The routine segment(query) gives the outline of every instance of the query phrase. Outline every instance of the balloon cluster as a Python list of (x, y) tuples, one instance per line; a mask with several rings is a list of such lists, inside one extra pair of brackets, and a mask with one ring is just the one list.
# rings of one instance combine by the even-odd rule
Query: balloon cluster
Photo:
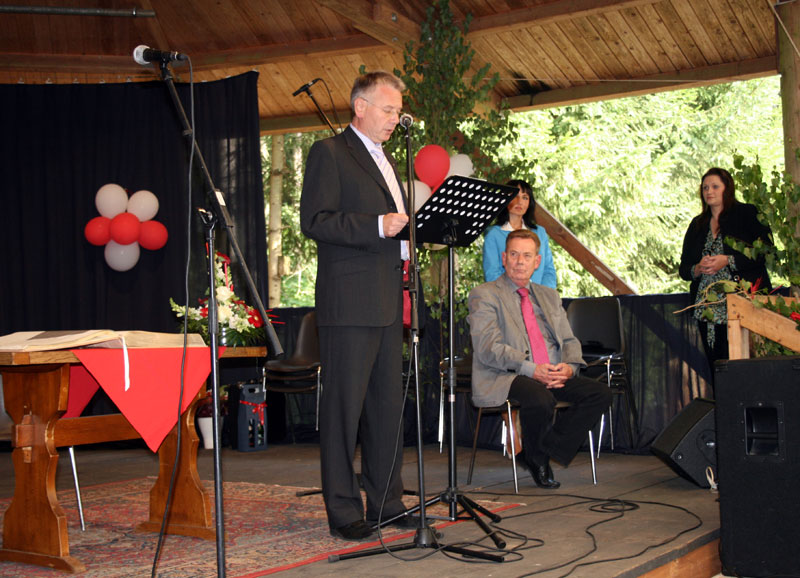
[(91, 219), (84, 228), (84, 235), (88, 242), (96, 246), (105, 246), (104, 254), (106, 263), (115, 271), (127, 271), (135, 266), (140, 256), (140, 247), (150, 250), (158, 250), (164, 246), (168, 238), (167, 229), (162, 223), (152, 220), (159, 208), (158, 198), (151, 192), (146, 190), (139, 190), (129, 198), (125, 189), (118, 185), (112, 183), (101, 186), (95, 197), (95, 204), (100, 216)]
[(465, 154), (456, 154), (449, 156), (446, 150), (438, 145), (426, 145), (416, 154), (414, 171), (417, 178), (414, 182), (415, 192), (415, 212), (419, 209), (432, 194), (444, 181), (448, 176), (457, 175), (469, 177), (473, 175), (474, 169), (471, 159)]

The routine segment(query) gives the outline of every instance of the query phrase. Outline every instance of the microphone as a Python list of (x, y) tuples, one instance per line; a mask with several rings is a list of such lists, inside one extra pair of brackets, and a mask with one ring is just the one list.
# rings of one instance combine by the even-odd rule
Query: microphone
[(292, 93), (293, 98), (294, 97), (298, 95), (302, 92), (307, 92), (309, 88), (322, 79), (316, 78), (311, 81), (305, 84)]
[(404, 128), (408, 129), (413, 123), (414, 121), (413, 117), (409, 114), (405, 113), (400, 116), (399, 120), (399, 124), (401, 124)]
[(178, 61), (185, 61), (189, 58), (184, 54), (176, 52), (170, 52), (153, 49), (145, 45), (139, 45), (134, 49), (133, 54), (134, 59), (138, 64), (143, 65), (154, 62), (162, 63)]

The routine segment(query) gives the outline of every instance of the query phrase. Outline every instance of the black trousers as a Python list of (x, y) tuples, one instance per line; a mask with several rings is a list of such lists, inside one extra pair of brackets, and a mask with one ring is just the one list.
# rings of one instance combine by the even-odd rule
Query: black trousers
[(365, 518), (365, 511), (353, 462), (357, 440), (361, 446), (361, 476), (366, 496), (366, 520), (377, 521), (384, 492), (389, 487), (383, 513), (384, 520), (405, 510), (402, 501), (402, 438), (396, 452), (395, 445), (403, 405), (402, 374), (402, 315), (398, 314), (397, 322), (387, 327), (319, 327), (320, 347), (323, 386), (320, 413), (320, 444), (322, 489), (330, 528), (336, 528)]
[[(566, 467), (571, 462), (587, 435), (589, 429), (595, 425), (605, 410), (610, 406), (612, 398), (611, 390), (606, 384), (579, 375), (567, 381), (563, 388), (549, 389), (542, 383), (532, 378), (520, 375), (512, 382), (508, 396), (510, 400), (519, 404), (524, 456), (527, 463), (543, 465), (549, 457)], [(559, 415), (553, 425), (554, 410), (557, 401), (567, 401), (572, 403), (571, 407), (559, 411)]]
[(698, 321), (698, 327), (702, 340), (702, 344), (708, 360), (711, 372), (711, 380), (712, 390), (714, 389), (715, 381), (715, 361), (729, 358), (729, 349), (727, 329), (727, 324), (714, 324), (715, 336), (714, 348), (710, 347), (707, 340), (708, 334), (708, 324), (704, 321)]

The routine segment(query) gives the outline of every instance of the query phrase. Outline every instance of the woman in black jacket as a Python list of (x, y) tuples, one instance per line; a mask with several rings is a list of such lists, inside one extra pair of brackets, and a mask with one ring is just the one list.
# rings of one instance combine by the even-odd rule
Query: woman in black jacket
[[(702, 212), (692, 220), (684, 238), (680, 267), (680, 274), (683, 279), (691, 281), (690, 290), (691, 302), (696, 303), (702, 299), (704, 290), (715, 281), (744, 279), (756, 284), (761, 288), (771, 288), (763, 254), (755, 259), (750, 259), (726, 243), (724, 239), (731, 237), (750, 246), (758, 239), (771, 244), (771, 233), (768, 227), (758, 221), (756, 206), (736, 201), (734, 182), (729, 172), (720, 168), (710, 168), (701, 180), (700, 193)], [(713, 372), (714, 360), (728, 358), (727, 319), (727, 309), (725, 302), (710, 306), (713, 316), (711, 321), (701, 318), (705, 307), (698, 307), (693, 310), (701, 333), (706, 354)]]

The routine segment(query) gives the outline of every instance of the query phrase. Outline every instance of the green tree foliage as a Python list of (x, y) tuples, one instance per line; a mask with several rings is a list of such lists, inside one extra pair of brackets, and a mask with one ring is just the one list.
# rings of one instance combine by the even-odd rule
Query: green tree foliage
[(768, 181), (764, 177), (761, 166), (757, 163), (751, 165), (745, 164), (742, 155), (735, 155), (733, 177), (744, 200), (757, 206), (759, 210), (759, 220), (770, 228), (774, 239), (774, 246), (765, 245), (759, 241), (752, 247), (745, 247), (739, 242), (730, 241), (733, 246), (749, 255), (765, 254), (767, 264), (773, 285), (784, 284), (794, 286), (795, 293), (800, 285), (800, 238), (797, 233), (800, 229), (798, 210), (800, 206), (800, 187), (788, 174), (773, 170)]
[[(536, 159), (535, 198), (566, 225), (587, 246), (640, 293), (683, 292), (687, 286), (677, 273), (684, 233), (692, 217), (700, 212), (699, 179), (711, 165), (732, 169), (733, 153), (759, 159), (767, 166), (783, 166), (782, 135), (778, 78), (769, 78), (520, 114), (520, 147)], [(552, 244), (561, 293), (568, 296), (605, 295), (607, 291), (556, 244)]]
[[(282, 278), (281, 305), (287, 307), (309, 306), (314, 304), (314, 282), (316, 275), (316, 244), (301, 233), (299, 222), (299, 206), (305, 162), (309, 150), (314, 141), (329, 135), (324, 132), (285, 134), (284, 143), (286, 164), (283, 182), (281, 219), (282, 233), (281, 243), (285, 266), (285, 273)], [(272, 137), (262, 137), (262, 180), (268, 207), (270, 176), (272, 169), (270, 153), (272, 145)]]
[[(641, 294), (686, 291), (687, 283), (679, 279), (678, 268), (683, 237), (691, 218), (700, 212), (699, 185), (702, 174), (713, 165), (733, 170), (734, 153), (753, 163), (783, 171), (783, 144), (778, 77), (510, 115), (510, 129), (518, 135), (497, 147), (498, 165), (516, 167), (518, 157), (529, 163), (513, 175), (533, 181), (537, 201), (569, 227), (586, 245)], [(311, 142), (327, 136), (325, 132), (286, 136), (286, 156), (289, 169), (284, 183), (283, 250), (290, 259), (290, 273), (284, 278), (283, 306), (313, 305), (315, 246), (299, 230), (299, 200), (303, 170), (295, 163), (304, 161)], [(551, 241), (561, 293), (566, 296), (607, 295), (607, 291), (555, 243)], [(457, 249), (459, 295), (463, 295), (482, 280), (482, 239), (466, 249)], [(424, 267), (431, 256), (423, 254), (420, 261)], [(419, 146), (433, 142), (419, 136)], [(269, 158), (265, 159), (265, 180), (269, 172)], [(425, 127), (425, 122), (414, 124), (415, 131)], [(439, 251), (440, 260), (447, 252)]]

